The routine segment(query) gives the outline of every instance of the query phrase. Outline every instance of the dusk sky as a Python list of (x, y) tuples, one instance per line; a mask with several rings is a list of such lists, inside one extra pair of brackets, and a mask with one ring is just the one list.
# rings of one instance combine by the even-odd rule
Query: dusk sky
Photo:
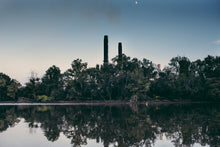
[(63, 72), (69, 68), (73, 60), (79, 58), (88, 63), (88, 67), (93, 67), (97, 64), (102, 64), (103, 58), (103, 41), (104, 35), (109, 35), (109, 58), (111, 59), (117, 55), (117, 46), (118, 42), (122, 42), (123, 48), (123, 53), (131, 57), (136, 57), (140, 59), (147, 58), (155, 63), (163, 66), (168, 65), (170, 59), (178, 55), (189, 57), (191, 61), (198, 59), (202, 59), (208, 55), (220, 56), (220, 0), (123, 0), (27, 0), (0, 0), (0, 71), (6, 74), (22, 83), (27, 82), (30, 76), (32, 71), (36, 72), (40, 78), (50, 66), (55, 65), (59, 67)]

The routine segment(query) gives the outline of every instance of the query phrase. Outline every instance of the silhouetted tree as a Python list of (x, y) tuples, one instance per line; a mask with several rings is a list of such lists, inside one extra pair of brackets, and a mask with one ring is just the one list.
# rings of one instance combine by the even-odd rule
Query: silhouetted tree
[(44, 89), (44, 94), (48, 96), (50, 96), (56, 99), (56, 100), (63, 99), (64, 95), (63, 80), (61, 72), (59, 68), (54, 65), (47, 70), (45, 75), (43, 76), (41, 85)]

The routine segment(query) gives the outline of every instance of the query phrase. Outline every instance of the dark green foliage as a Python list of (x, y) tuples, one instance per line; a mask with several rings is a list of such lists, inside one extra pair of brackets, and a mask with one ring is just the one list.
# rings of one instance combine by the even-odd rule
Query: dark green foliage
[(182, 74), (183, 74), (187, 76), (189, 75), (191, 62), (190, 61), (187, 57), (181, 57), (179, 56), (171, 59), (169, 65), (177, 72), (175, 73)]
[(27, 82), (25, 87), (20, 88), (19, 96), (28, 98), (32, 100), (38, 101), (38, 97), (44, 95), (48, 97), (50, 97), (55, 100), (62, 100), (65, 96), (64, 89), (63, 77), (59, 68), (54, 65), (52, 67), (48, 68), (48, 69), (42, 79), (36, 78), (38, 77), (31, 77), (29, 81), (30, 82)]
[(17, 99), (18, 91), (19, 87), (21, 86), (20, 83), (19, 84), (16, 80), (12, 79), (8, 76), (6, 74), (0, 73), (0, 101), (9, 100), (15, 100)]
[(64, 95), (63, 88), (63, 81), (61, 72), (59, 68), (54, 65), (53, 66), (49, 68), (46, 72), (46, 73), (42, 79), (42, 82), (40, 86), (44, 88), (44, 92), (41, 94), (44, 94), (57, 100), (62, 100)]
[(113, 59), (113, 64), (105, 64), (100, 68), (98, 64), (95, 68), (87, 68), (87, 63), (83, 63), (81, 59), (74, 60), (71, 65), (71, 68), (66, 71), (63, 76), (63, 87), (65, 95), (66, 95), (65, 100), (75, 100), (79, 101), (88, 100), (123, 100), (130, 101), (131, 97), (136, 96), (140, 100), (146, 100), (147, 96), (147, 92), (150, 84), (150, 78), (154, 78), (156, 74), (154, 66), (151, 62), (145, 59), (144, 58), (143, 62), (135, 58), (131, 60), (128, 56), (122, 55), (122, 61), (121, 65), (117, 64), (118, 62), (118, 56)]
[(89, 91), (86, 90), (86, 83), (87, 75), (86, 71), (87, 67), (87, 63), (82, 63), (82, 61), (81, 59), (77, 59), (73, 61), (71, 65), (71, 68), (67, 70), (64, 74), (65, 84), (66, 98), (68, 100), (78, 100), (84, 97), (84, 94), (87, 94), (85, 93)]
[(19, 88), (19, 83), (11, 79), (7, 75), (0, 73), (0, 96), (1, 100), (13, 100), (19, 97), (25, 97), (35, 101), (42, 101), (38, 99), (44, 96), (45, 101), (69, 100), (74, 101), (83, 101), (98, 100), (102, 101), (111, 100), (132, 101), (161, 100), (170, 100), (213, 101), (220, 101), (220, 57), (209, 56), (202, 60), (197, 60), (192, 62), (186, 57), (175, 57), (170, 60), (169, 66), (164, 68), (162, 71), (154, 64), (150, 60), (144, 59), (142, 61), (135, 58), (132, 59), (124, 54), (119, 55), (112, 59), (113, 63), (104, 64), (101, 66), (98, 65), (94, 68), (87, 68), (87, 63), (83, 63), (81, 59), (77, 59), (72, 62), (71, 68), (62, 74), (59, 68), (54, 65), (47, 70), (45, 74), (41, 79), (36, 77), (31, 77), (29, 82), (24, 86)]
[(9, 85), (11, 80), (10, 77), (2, 73), (0, 73), (0, 97), (2, 100), (7, 98), (7, 86)]
[(206, 83), (205, 81), (205, 86), (207, 91), (207, 95), (209, 98), (210, 99), (215, 101), (219, 101), (220, 95), (220, 75), (219, 77), (207, 78)]
[(21, 87), (19, 90), (19, 97), (25, 97), (30, 99), (33, 100), (35, 99), (37, 95), (42, 95), (40, 94), (44, 93), (44, 89), (45, 91), (44, 87), (41, 87), (40, 79), (35, 77), (31, 77), (24, 87)]
[(190, 62), (188, 58), (184, 57), (179, 57), (179, 56), (171, 59), (170, 67), (168, 67), (158, 74), (161, 76), (151, 84), (149, 94), (153, 97), (166, 97), (166, 99), (187, 100), (218, 101), (220, 101), (220, 79), (219, 81), (220, 73), (220, 57), (216, 57), (210, 56), (206, 57), (203, 61), (199, 60), (193, 61), (195, 62)]

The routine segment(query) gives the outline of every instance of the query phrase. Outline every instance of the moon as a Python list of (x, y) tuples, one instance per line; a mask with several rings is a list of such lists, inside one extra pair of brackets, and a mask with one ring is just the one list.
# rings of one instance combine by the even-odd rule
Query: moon
[(138, 1), (135, 1), (136, 6), (138, 3)]

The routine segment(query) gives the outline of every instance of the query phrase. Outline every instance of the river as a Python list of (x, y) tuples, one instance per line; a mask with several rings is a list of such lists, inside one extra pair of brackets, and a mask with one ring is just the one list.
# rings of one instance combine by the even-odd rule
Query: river
[(195, 147), (206, 146), (220, 146), (220, 107), (216, 104), (181, 104), (159, 105), (110, 105), (112, 106), (104, 105), (48, 105), (0, 105), (0, 146), (5, 147), (40, 147), (69, 147), (74, 146), (103, 147), (113, 147), (117, 146), (122, 147), (132, 146), (161, 147), (168, 147), (191, 146)]

